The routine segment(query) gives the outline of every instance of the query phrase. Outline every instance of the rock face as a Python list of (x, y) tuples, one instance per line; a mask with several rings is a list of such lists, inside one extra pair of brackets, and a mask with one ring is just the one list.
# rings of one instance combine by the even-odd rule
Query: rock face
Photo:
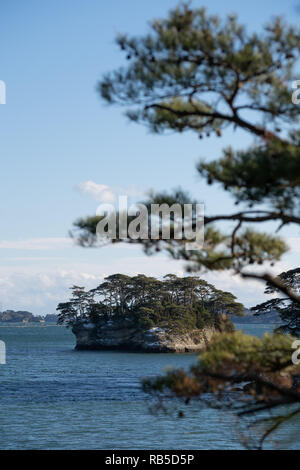
[(76, 350), (121, 350), (125, 351), (156, 352), (160, 353), (165, 352), (179, 353), (188, 352), (196, 352), (204, 350), (211, 340), (213, 335), (219, 330), (213, 327), (208, 327), (192, 330), (187, 333), (176, 332), (156, 327), (146, 330), (131, 324), (127, 325), (114, 321), (110, 321), (104, 324), (99, 324), (87, 323), (80, 321), (73, 326), (72, 330), (76, 337)]

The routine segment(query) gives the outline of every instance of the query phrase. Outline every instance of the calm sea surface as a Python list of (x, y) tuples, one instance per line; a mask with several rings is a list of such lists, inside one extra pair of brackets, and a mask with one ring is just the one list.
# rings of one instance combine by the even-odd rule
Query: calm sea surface
[[(196, 355), (150, 354), (111, 352), (74, 351), (74, 335), (64, 327), (9, 325), (0, 326), (0, 339), (5, 341), (7, 349), (7, 365), (0, 365), (0, 449), (237, 449), (241, 447), (231, 414), (205, 408), (195, 404), (184, 407), (185, 418), (178, 418), (177, 413), (152, 415), (149, 411), (149, 397), (141, 391), (140, 382), (141, 377), (157, 375), (168, 366), (187, 367), (196, 360)], [(291, 424), (276, 434), (277, 447), (282, 448), (300, 448), (292, 436), (299, 431), (300, 421)], [(270, 325), (237, 325), (247, 333), (259, 335), (270, 329)], [(268, 445), (276, 445), (273, 441)]]

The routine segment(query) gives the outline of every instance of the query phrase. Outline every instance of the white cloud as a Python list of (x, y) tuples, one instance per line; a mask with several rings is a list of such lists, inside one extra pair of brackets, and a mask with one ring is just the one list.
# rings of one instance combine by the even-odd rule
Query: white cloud
[(90, 180), (81, 183), (75, 186), (75, 189), (79, 191), (80, 193), (89, 195), (93, 197), (97, 202), (108, 203), (114, 203), (116, 200), (118, 195), (126, 195), (129, 197), (137, 197), (141, 196), (144, 192), (134, 186), (122, 187), (121, 186), (113, 187), (109, 186), (105, 184), (100, 184)]
[(11, 249), (32, 250), (50, 250), (71, 247), (74, 243), (71, 238), (65, 237), (53, 237), (51, 238), (36, 238), (10, 241), (6, 240), (0, 241), (0, 249)]
[(68, 299), (69, 293), (69, 287), (75, 284), (83, 285), (89, 288), (93, 287), (98, 284), (99, 277), (88, 273), (57, 269), (49, 272), (34, 272), (29, 269), (19, 270), (4, 274), (6, 273), (0, 272), (0, 310), (8, 309), (23, 310), (29, 310), (36, 314), (42, 314), (55, 312), (56, 305), (60, 302)]
[[(0, 309), (10, 309), (29, 310), (36, 314), (42, 314), (54, 312), (57, 304), (69, 298), (69, 287), (75, 284), (84, 286), (88, 289), (95, 287), (107, 276), (119, 272), (130, 275), (141, 273), (151, 276), (161, 278), (166, 274), (171, 272), (183, 277), (185, 273), (182, 263), (161, 255), (150, 257), (139, 254), (132, 246), (123, 252), (117, 251), (115, 256), (103, 258), (99, 249), (99, 258), (94, 256), (93, 263), (87, 254), (87, 260), (75, 263), (71, 260), (65, 260), (51, 267), (33, 263), (22, 266), (0, 266)], [(238, 276), (234, 276), (229, 272), (209, 272), (201, 276), (218, 288), (233, 292), (241, 302), (248, 306), (252, 306), (265, 300), (263, 282), (243, 280)]]
[(92, 181), (87, 181), (79, 184), (75, 186), (75, 189), (84, 194), (87, 194), (92, 196), (96, 201), (100, 202), (113, 203), (115, 200), (115, 194), (113, 190), (108, 186), (103, 184), (99, 184)]
[[(36, 314), (41, 314), (54, 312), (57, 304), (68, 299), (70, 286), (74, 284), (82, 285), (89, 289), (98, 285), (108, 275), (119, 272), (130, 275), (141, 273), (160, 278), (168, 273), (174, 273), (180, 276), (186, 275), (182, 262), (173, 260), (162, 254), (150, 257), (143, 255), (139, 247), (122, 244), (94, 250), (74, 248), (63, 251), (63, 258), (60, 251), (56, 253), (55, 249), (71, 247), (73, 242), (68, 238), (58, 238), (40, 238), (8, 242), (4, 241), (0, 242), (0, 248), (11, 248), (27, 250), (52, 250), (46, 257), (44, 253), (27, 256), (23, 253), (14, 257), (2, 258), (0, 269), (0, 309), (12, 309), (29, 310)], [(268, 298), (264, 293), (264, 283), (253, 280), (244, 280), (228, 271), (222, 272), (210, 272), (199, 275), (218, 288), (233, 292), (242, 303), (249, 307), (264, 301)], [(289, 255), (273, 267), (267, 266), (260, 268), (271, 272), (275, 275), (299, 265), (299, 260), (296, 255), (290, 260)]]
[(36, 258), (36, 262), (30, 258), (29, 263), (24, 264), (0, 266), (0, 309), (28, 310), (36, 314), (53, 313), (58, 303), (67, 300), (70, 294), (69, 287), (75, 284), (84, 286), (88, 289), (95, 287), (107, 276), (119, 272), (131, 275), (142, 273), (151, 276), (160, 277), (171, 271), (179, 275), (185, 274), (181, 264), (162, 256), (154, 257), (149, 257), (141, 255), (139, 250), (134, 247), (122, 248), (116, 247), (116, 249), (108, 250), (108, 256), (102, 256), (102, 251), (98, 250), (95, 257), (95, 251), (85, 250), (84, 260), (74, 262), (74, 257), (58, 260), (52, 265), (39, 263), (39, 258)]

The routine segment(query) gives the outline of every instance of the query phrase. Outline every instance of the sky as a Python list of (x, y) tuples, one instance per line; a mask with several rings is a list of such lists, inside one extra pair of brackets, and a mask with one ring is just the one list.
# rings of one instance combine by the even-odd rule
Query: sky
[[(122, 32), (138, 35), (146, 33), (150, 19), (164, 16), (178, 2), (171, 0), (144, 2), (136, 0), (54, 0), (42, 2), (38, 0), (2, 0), (1, 6), (0, 53), (0, 79), (6, 83), (6, 105), (0, 105), (0, 149), (1, 161), (0, 210), (1, 221), (0, 244), (0, 311), (5, 309), (28, 310), (36, 314), (53, 313), (58, 302), (66, 300), (69, 294), (68, 288), (74, 283), (94, 288), (107, 275), (118, 272), (134, 275), (141, 272), (159, 277), (171, 272), (184, 276), (184, 265), (180, 262), (171, 260), (163, 255), (148, 257), (137, 247), (120, 246), (97, 249), (86, 249), (75, 246), (67, 234), (78, 217), (95, 214), (101, 198), (121, 194), (130, 194), (133, 200), (142, 199), (149, 189), (166, 190), (180, 186), (188, 190), (200, 202), (205, 202), (205, 214), (232, 211), (232, 200), (218, 188), (208, 186), (198, 176), (195, 167), (199, 158), (213, 159), (219, 156), (222, 148), (229, 144), (239, 148), (251, 142), (248, 134), (227, 132), (222, 139), (213, 138), (200, 140), (194, 134), (159, 136), (150, 134), (144, 126), (128, 123), (121, 107), (108, 107), (99, 97), (96, 87), (104, 73), (123, 64), (123, 57), (114, 41), (117, 33)], [(206, 5), (210, 13), (224, 14), (235, 11), (250, 30), (256, 30), (272, 16), (282, 14), (291, 22), (299, 22), (300, 15), (296, 10), (296, 1), (271, 0), (244, 2), (233, 0), (194, 1), (190, 4), (195, 7)], [(225, 290), (231, 290), (247, 307), (264, 300), (263, 285), (243, 280), (224, 272), (204, 274), (204, 278)], [(274, 268), (275, 273), (298, 266), (300, 261), (299, 232), (290, 229), (283, 233), (292, 249)]]

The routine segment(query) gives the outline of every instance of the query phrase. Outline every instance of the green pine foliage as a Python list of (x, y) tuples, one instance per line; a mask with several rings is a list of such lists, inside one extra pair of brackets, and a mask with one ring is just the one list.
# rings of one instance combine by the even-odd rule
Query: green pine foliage
[[(287, 332), (296, 336), (299, 336), (300, 332), (300, 304), (288, 295), (283, 296), (279, 289), (268, 283), (265, 290), (265, 294), (277, 294), (277, 297), (273, 298), (255, 306), (251, 310), (257, 313), (255, 315), (261, 315), (275, 311), (279, 314), (282, 322), (282, 326), (278, 327), (278, 331)], [(280, 274), (277, 278), (279, 283), (286, 287), (288, 293), (297, 293), (300, 289), (300, 268), (296, 268)]]
[[(141, 37), (117, 36), (117, 43), (125, 56), (125, 64), (118, 69), (106, 74), (99, 83), (99, 93), (107, 103), (125, 106), (128, 118), (137, 123), (145, 124), (154, 133), (190, 131), (201, 139), (216, 136), (221, 138), (227, 129), (242, 130), (252, 137), (252, 143), (247, 147), (240, 149), (227, 148), (211, 162), (202, 157), (197, 166), (198, 174), (210, 184), (220, 185), (241, 208), (231, 213), (205, 216), (205, 241), (202, 249), (196, 252), (186, 252), (184, 240), (135, 240), (150, 254), (163, 250), (176, 259), (186, 260), (188, 272), (232, 269), (243, 277), (263, 280), (277, 293), (286, 297), (285, 303), (275, 298), (256, 310), (277, 307), (286, 326), (296, 332), (299, 326), (299, 291), (288, 284), (297, 273), (282, 273), (281, 278), (260, 271), (246, 270), (249, 265), (259, 265), (277, 262), (288, 248), (272, 227), (268, 234), (269, 221), (277, 226), (277, 232), (288, 225), (298, 228), (300, 221), (300, 133), (299, 129), (300, 107), (292, 102), (292, 82), (299, 79), (300, 29), (287, 24), (280, 18), (274, 18), (258, 31), (249, 33), (233, 14), (223, 19), (215, 15), (209, 15), (205, 8), (193, 8), (187, 3), (174, 8), (165, 18), (152, 21), (149, 32)], [(266, 426), (259, 442), (252, 447), (261, 448), (266, 438), (284, 422), (300, 413), (299, 368), (291, 362), (291, 337), (276, 335), (259, 340), (242, 334), (217, 338), (189, 374), (181, 370), (172, 371), (147, 383), (146, 389), (150, 392), (173, 394), (187, 401), (194, 397), (212, 406), (213, 400), (207, 400), (207, 392), (216, 394), (219, 408), (230, 406), (237, 409), (239, 415), (257, 415), (257, 422)], [(88, 217), (75, 222), (75, 236), (82, 245), (89, 246), (98, 243), (95, 231), (99, 218)], [(192, 202), (186, 192), (152, 194), (147, 203), (177, 202), (181, 204)], [(258, 415), (271, 410), (279, 411), (277, 416), (268, 418)], [(265, 231), (256, 230), (258, 225), (265, 227)], [(242, 387), (245, 381), (249, 381), (247, 390)], [(144, 314), (151, 320), (148, 309)], [(235, 392), (238, 384), (241, 391)]]
[[(82, 287), (72, 286), (72, 297), (68, 302), (60, 303), (57, 308), (58, 312), (58, 323), (73, 327), (77, 322), (106, 323), (113, 319), (124, 324), (138, 325), (145, 330), (154, 327), (160, 327), (170, 331), (185, 332), (210, 326), (220, 326), (220, 315), (225, 314), (241, 315), (244, 309), (233, 294), (219, 290), (205, 281), (194, 276), (180, 278), (172, 274), (168, 275), (162, 280), (142, 275), (132, 277), (120, 274), (116, 274), (107, 277), (97, 288), (87, 291)], [(231, 323), (228, 321), (229, 328)]]

